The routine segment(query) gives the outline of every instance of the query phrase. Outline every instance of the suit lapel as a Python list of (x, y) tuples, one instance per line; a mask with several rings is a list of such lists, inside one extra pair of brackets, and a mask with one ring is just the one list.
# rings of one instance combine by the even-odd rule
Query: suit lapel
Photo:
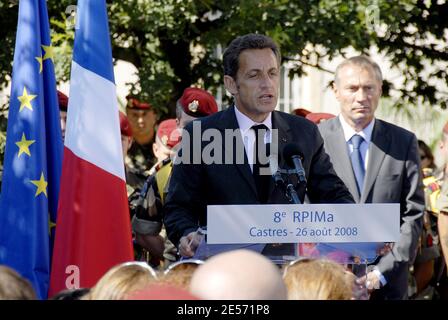
[(360, 202), (363, 203), (365, 202), (375, 181), (385, 156), (389, 149), (390, 145), (390, 139), (386, 129), (383, 125), (380, 120), (375, 120), (375, 124), (373, 129), (371, 142), (369, 148), (369, 153), (368, 166), (364, 183), (364, 186)]
[(326, 136), (325, 150), (327, 149), (332, 158), (332, 162), (335, 170), (338, 174), (341, 179), (342, 179), (353, 196), (355, 201), (359, 202), (360, 198), (360, 194), (359, 194), (349, 155), (347, 150), (347, 146), (342, 128), (339, 118), (333, 119), (327, 121), (331, 121), (330, 134)]
[[(232, 143), (232, 151), (225, 147), (225, 139), (223, 139), (224, 147), (223, 145), (224, 151), (228, 156), (229, 158), (231, 157), (233, 163), (239, 171), (241, 175), (254, 193), (256, 198), (258, 197), (254, 179), (249, 165), (247, 156), (241, 136), (240, 132), (238, 130), (238, 134), (235, 135), (236, 143)], [(225, 137), (225, 129), (230, 129), (235, 130), (239, 129), (239, 127), (234, 110), (234, 106), (230, 106), (227, 110), (223, 111), (221, 119), (218, 126), (220, 131), (222, 132), (222, 136)], [(244, 163), (238, 163), (237, 160), (237, 146), (242, 146), (244, 154)]]

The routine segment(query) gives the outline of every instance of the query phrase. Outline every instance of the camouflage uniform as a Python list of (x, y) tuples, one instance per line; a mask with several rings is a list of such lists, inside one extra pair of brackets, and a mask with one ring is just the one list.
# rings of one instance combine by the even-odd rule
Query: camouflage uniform
[(142, 172), (146, 172), (154, 165), (155, 159), (152, 148), (153, 142), (143, 145), (139, 145), (135, 140), (127, 154), (126, 161), (126, 165), (128, 168)]
[[(437, 201), (437, 209), (439, 210), (439, 214), (442, 215), (447, 215), (448, 213), (448, 182), (445, 182), (441, 190), (440, 196)], [(444, 275), (445, 280), (447, 280), (448, 274), (448, 270), (445, 264), (445, 269), (446, 273)], [(447, 257), (444, 258), (446, 259), (441, 259), (444, 263), (447, 259)], [(448, 281), (445, 281), (445, 283), (448, 287)]]
[[(164, 260), (161, 264), (161, 268), (165, 268), (170, 264), (177, 260), (177, 248), (168, 240), (165, 229), (163, 227), (163, 203), (171, 175), (172, 163), (170, 159), (166, 159), (155, 168), (155, 172), (148, 177), (143, 188), (132, 201), (131, 210), (134, 214), (132, 221), (132, 227), (134, 232), (144, 235), (162, 236), (165, 241), (165, 247), (163, 256)], [(147, 255), (150, 257), (150, 253), (145, 250)]]
[(141, 190), (144, 184), (146, 178), (145, 177), (144, 173), (141, 172), (135, 169), (130, 168), (126, 166), (125, 169), (126, 183), (128, 199), (136, 190)]
[[(440, 256), (440, 250), (438, 233), (437, 228), (437, 219), (439, 212), (437, 205), (437, 201), (441, 194), (441, 190), (443, 183), (444, 177), (443, 173), (429, 168), (423, 168), (423, 181), (425, 197), (425, 210), (423, 218), (423, 226), (422, 233), (419, 239), (418, 250), (415, 260), (410, 272), (411, 276), (413, 275), (414, 268), (418, 265), (426, 263), (432, 260), (437, 260)], [(418, 292), (414, 278), (412, 277), (409, 289), (410, 291), (409, 295), (411, 296)], [(424, 290), (423, 294), (428, 294), (428, 290)], [(435, 273), (433, 277), (437, 276)]]
[(437, 201), (440, 196), (444, 177), (443, 172), (438, 172), (432, 169), (425, 168), (423, 171), (423, 180), (425, 195), (425, 203), (426, 207), (423, 222), (424, 223), (421, 240), (421, 244), (422, 256), (427, 259), (434, 259), (440, 256), (439, 249), (439, 243), (437, 229), (437, 219), (439, 212), (437, 205)]
[[(169, 181), (171, 177), (172, 165), (172, 160), (168, 158), (155, 166), (155, 172), (150, 175), (138, 197), (133, 203), (133, 209), (135, 212), (132, 222), (133, 231), (142, 235), (154, 236), (161, 235), (165, 241), (164, 256), (163, 268), (167, 266), (178, 259), (177, 249), (172, 242), (168, 240), (166, 232), (162, 225), (163, 219), (163, 205), (168, 191)], [(204, 90), (197, 88), (186, 88), (177, 103), (176, 108), (181, 108), (183, 113), (194, 118), (199, 118), (208, 116), (218, 111), (218, 107), (214, 98), (211, 94)], [(156, 138), (160, 138), (160, 142), (171, 150), (179, 143), (180, 137), (172, 134), (176, 121), (169, 123), (169, 120), (165, 120), (166, 127), (161, 123), (157, 131)]]

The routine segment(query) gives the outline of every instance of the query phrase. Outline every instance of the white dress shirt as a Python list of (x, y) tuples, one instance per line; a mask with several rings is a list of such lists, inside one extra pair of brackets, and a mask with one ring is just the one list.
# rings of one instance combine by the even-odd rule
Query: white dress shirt
[(368, 151), (371, 140), (373, 128), (374, 127), (375, 119), (372, 120), (362, 131), (356, 132), (345, 120), (342, 115), (339, 115), (338, 118), (341, 124), (343, 130), (348, 152), (349, 156), (353, 151), (353, 145), (351, 139), (355, 134), (359, 135), (364, 139), (360, 146), (360, 151), (365, 171), (367, 171), (368, 163), (368, 159), (369, 151)]
[[(357, 133), (345, 120), (342, 115), (339, 115), (338, 118), (341, 124), (344, 133), (344, 137), (346, 142), (347, 148), (349, 155), (353, 152), (353, 145), (350, 139), (356, 134), (360, 135), (364, 139), (360, 146), (360, 151), (364, 166), (366, 172), (367, 172), (368, 162), (369, 148), (371, 141), (375, 120), (374, 118), (364, 129)], [(380, 271), (375, 267), (372, 271), (379, 277), (380, 281), (383, 286), (387, 283), (387, 281)]]
[(245, 150), (251, 170), (252, 172), (253, 168), (254, 159), (253, 159), (255, 139), (255, 131), (250, 128), (255, 125), (264, 124), (268, 129), (264, 138), (264, 143), (270, 143), (272, 138), (271, 139), (272, 131), (272, 113), (269, 113), (268, 117), (261, 123), (255, 122), (240, 111), (239, 111), (237, 106), (235, 104), (235, 113), (241, 134), (242, 140), (244, 144)]

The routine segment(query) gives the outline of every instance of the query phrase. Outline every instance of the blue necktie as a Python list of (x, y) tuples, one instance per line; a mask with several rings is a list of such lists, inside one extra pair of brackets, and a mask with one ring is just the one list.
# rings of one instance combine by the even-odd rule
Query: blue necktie
[(361, 151), (360, 150), (360, 146), (361, 144), (364, 140), (362, 136), (355, 134), (356, 135), (352, 136), (351, 140), (353, 147), (353, 151), (350, 156), (353, 170), (355, 175), (356, 180), (359, 193), (360, 196), (363, 188), (365, 172), (364, 163), (362, 159)]

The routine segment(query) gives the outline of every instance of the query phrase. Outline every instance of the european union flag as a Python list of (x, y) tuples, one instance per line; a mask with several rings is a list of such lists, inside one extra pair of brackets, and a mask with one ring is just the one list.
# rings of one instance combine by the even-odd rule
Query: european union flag
[(8, 121), (2, 188), (0, 200), (0, 263), (11, 267), (30, 280), (40, 298), (47, 298), (50, 268), (50, 231), (56, 218), (63, 150), (53, 62), (54, 52), (51, 44), (46, 0), (19, 0), (19, 14), (13, 65), (12, 83)]

